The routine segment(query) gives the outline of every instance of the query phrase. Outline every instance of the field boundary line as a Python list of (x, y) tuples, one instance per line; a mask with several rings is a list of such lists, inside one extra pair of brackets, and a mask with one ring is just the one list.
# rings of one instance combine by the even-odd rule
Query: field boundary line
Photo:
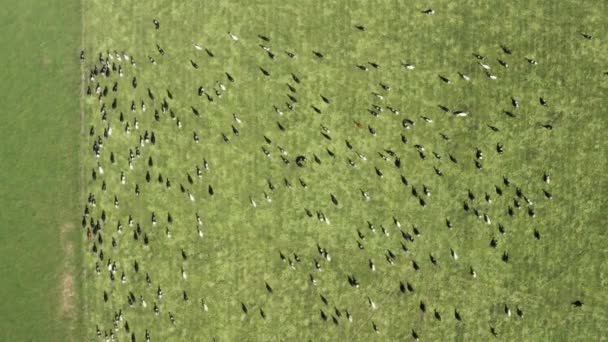
[[(81, 75), (80, 83), (79, 104), (80, 134), (79, 132), (78, 151), (79, 177), (79, 203), (76, 204), (78, 208), (85, 198), (84, 164), (84, 148), (83, 143), (85, 119), (85, 105), (84, 101), (85, 91), (85, 60), (80, 60), (80, 71)], [(88, 307), (86, 297), (86, 293), (87, 271), (85, 258), (86, 256), (86, 250), (82, 250), (82, 257), (79, 263), (78, 267), (81, 267), (82, 272), (80, 278), (82, 282), (81, 286), (79, 286), (80, 292), (80, 303), (82, 310), (82, 314), (80, 318), (82, 326), (78, 330), (82, 331), (82, 337), (86, 336), (88, 317)], [(85, 50), (86, 17), (85, 10), (86, 0), (80, 0), (81, 20), (81, 51)], [(79, 249), (85, 246), (79, 245)], [(81, 237), (79, 241), (83, 241)]]

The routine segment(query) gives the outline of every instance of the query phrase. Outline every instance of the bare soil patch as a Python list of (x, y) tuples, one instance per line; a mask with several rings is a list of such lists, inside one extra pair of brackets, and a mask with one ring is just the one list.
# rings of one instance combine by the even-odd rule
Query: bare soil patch
[(74, 278), (70, 272), (64, 271), (61, 278), (61, 285), (60, 310), (60, 317), (69, 318), (73, 317), (73, 314), (75, 306), (75, 297)]
[(63, 253), (63, 268), (60, 280), (60, 295), (59, 316), (65, 318), (73, 318), (73, 314), (75, 309), (75, 303), (76, 297), (74, 279), (74, 271), (72, 261), (74, 254), (74, 244), (69, 238), (69, 234), (74, 231), (75, 227), (73, 223), (66, 223), (61, 226), (60, 235), (60, 241)]

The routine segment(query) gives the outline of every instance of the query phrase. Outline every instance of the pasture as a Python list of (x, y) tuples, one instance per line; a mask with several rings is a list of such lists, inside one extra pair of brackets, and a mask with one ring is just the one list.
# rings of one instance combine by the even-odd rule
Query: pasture
[[(86, 2), (84, 23), (85, 115), (82, 142), (86, 202), (81, 204), (82, 216), (84, 321), (82, 330), (88, 341), (107, 338), (164, 341), (316, 341), (491, 340), (494, 334), (502, 340), (598, 340), (606, 335), (606, 224), (606, 141), (608, 65), (605, 25), (606, 4), (599, 1), (516, 1), (487, 4), (476, 1), (435, 1), (430, 5), (390, 1), (350, 2), (224, 1), (213, 3), (156, 1)], [(301, 168), (296, 161), (298, 155), (307, 158)]]
[(80, 118), (79, 113), (80, 79), (80, 64), (75, 54), (80, 44), (80, 1), (0, 1), (0, 42), (4, 48), (1, 57), (0, 80), (0, 116), (2, 120), (0, 128), (0, 270), (3, 278), (0, 283), (0, 341), (82, 341), (81, 330), (80, 291), (82, 260), (81, 233), (78, 229), (80, 208), (79, 175)]

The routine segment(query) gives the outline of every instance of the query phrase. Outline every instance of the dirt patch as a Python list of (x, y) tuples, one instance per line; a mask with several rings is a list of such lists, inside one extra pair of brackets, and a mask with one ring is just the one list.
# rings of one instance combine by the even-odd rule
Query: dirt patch
[(74, 246), (72, 242), (68, 241), (63, 247), (64, 252), (67, 258), (71, 258), (74, 254)]
[(72, 273), (65, 270), (61, 278), (61, 287), (60, 306), (60, 317), (73, 317), (73, 314), (75, 306), (75, 296), (74, 279)]
[(52, 61), (50, 58), (45, 56), (46, 57), (43, 57), (41, 61), (41, 65), (43, 70), (48, 70), (50, 65), (51, 65)]
[(62, 235), (65, 234), (66, 234), (74, 230), (74, 226), (75, 227), (73, 223), (66, 223), (62, 225), (61, 230)]
[(74, 231), (74, 226), (72, 223), (62, 224), (61, 230), (60, 241), (64, 255), (65, 263), (67, 267), (71, 258), (74, 254), (74, 247), (73, 243), (69, 239), (69, 234)]
[(74, 318), (75, 304), (76, 298), (74, 274), (73, 258), (75, 250), (74, 244), (70, 239), (70, 234), (74, 231), (75, 227), (73, 223), (66, 223), (61, 226), (60, 233), (60, 241), (63, 254), (63, 268), (60, 280), (59, 288), (60, 297), (59, 308), (58, 308), (60, 317), (65, 318)]

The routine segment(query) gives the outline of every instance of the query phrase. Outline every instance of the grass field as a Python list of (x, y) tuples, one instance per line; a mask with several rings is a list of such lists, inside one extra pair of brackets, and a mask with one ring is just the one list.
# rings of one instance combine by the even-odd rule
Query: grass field
[[(83, 26), (77, 2), (70, 3), (72, 12), (54, 3), (10, 5), (2, 37), (9, 63), (2, 71), (2, 90), (11, 100), (3, 108), (0, 198), (3, 206), (0, 256), (5, 274), (0, 312), (10, 318), (0, 323), (3, 340), (62, 340), (66, 334), (76, 340), (98, 340), (95, 329), (127, 341), (132, 333), (140, 342), (148, 329), (152, 341), (208, 341), (409, 340), (416, 334), (423, 340), (489, 340), (492, 327), (501, 340), (602, 340), (607, 334), (606, 256), (606, 150), (608, 62), (604, 18), (608, 6), (600, 1), (514, 1), (501, 3), (434, 1), (431, 5), (388, 1), (346, 2), (225, 1), (214, 3), (149, 1), (85, 1)], [(125, 72), (121, 78), (116, 70), (87, 82), (93, 94), (83, 96), (85, 133), (80, 139), (85, 178), (83, 193), (96, 195), (80, 235), (83, 247), (70, 258), (61, 231), (74, 225), (78, 190), (78, 68), (76, 59), (80, 38), (84, 38), (86, 76), (99, 61), (99, 53)], [(83, 274), (73, 270), (74, 287), (83, 297), (60, 322), (63, 276), (84, 252)], [(154, 132), (155, 142), (139, 143), (145, 131)], [(98, 159), (92, 149), (96, 138), (103, 142)], [(95, 94), (96, 83), (108, 88), (106, 97)], [(473, 215), (474, 210), (491, 218), (491, 225)], [(305, 167), (296, 166), (297, 155), (307, 156)], [(117, 264), (113, 281), (110, 277), (108, 262)], [(401, 124), (406, 117), (416, 123), (408, 130)], [(348, 276), (356, 276), (360, 287), (349, 286)], [(123, 51), (137, 61), (136, 67), (125, 61)], [(317, 245), (331, 254), (331, 261), (319, 254)], [(192, 46), (194, 42), (211, 51), (213, 56)], [(467, 118), (451, 115), (458, 110), (469, 112)], [(197, 93), (202, 85), (213, 101)], [(174, 117), (160, 109), (165, 100)], [(580, 309), (570, 304), (577, 299), (585, 303)], [(88, 242), (86, 229), (97, 230)], [(543, 182), (544, 173), (551, 175), (551, 184)], [(430, 5), (435, 15), (421, 14)], [(503, 310), (506, 304), (513, 313), (509, 318)], [(483, 151), (483, 159), (476, 159), (476, 149)], [(330, 224), (317, 219), (323, 212)], [(384, 110), (374, 117), (374, 105)], [(283, 163), (279, 146), (287, 152)], [(232, 41), (228, 31), (241, 37)], [(276, 56), (273, 60), (260, 43)]]
[(1, 57), (0, 80), (0, 114), (2, 121), (0, 129), (0, 271), (3, 276), (0, 287), (0, 341), (82, 341), (81, 331), (79, 287), (82, 259), (81, 232), (77, 231), (79, 207), (79, 173), (78, 164), (80, 120), (79, 116), (80, 68), (78, 61), (74, 56), (80, 45), (80, 1), (33, 1), (0, 1), (0, 42), (4, 48)]

